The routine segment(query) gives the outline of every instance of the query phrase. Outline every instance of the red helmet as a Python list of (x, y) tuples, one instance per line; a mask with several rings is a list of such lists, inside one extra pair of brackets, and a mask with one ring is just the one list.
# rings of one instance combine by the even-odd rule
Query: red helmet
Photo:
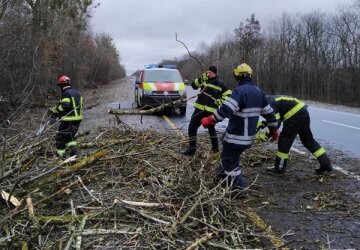
[(70, 78), (65, 75), (61, 76), (57, 79), (57, 84), (60, 85), (69, 85), (70, 83)]

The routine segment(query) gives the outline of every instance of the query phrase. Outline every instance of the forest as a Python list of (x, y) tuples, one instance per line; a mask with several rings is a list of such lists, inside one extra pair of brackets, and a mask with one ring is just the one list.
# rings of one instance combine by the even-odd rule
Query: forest
[[(285, 13), (271, 22), (262, 24), (258, 21), (255, 14), (251, 14), (246, 20), (239, 20), (239, 25), (228, 35), (219, 35), (215, 41), (203, 41), (195, 50), (188, 53), (184, 47), (184, 56), (165, 59), (161, 63), (175, 63), (186, 79), (193, 80), (207, 66), (213, 64), (218, 67), (220, 77), (233, 88), (236, 84), (232, 76), (232, 71), (239, 63), (246, 62), (252, 67), (257, 84), (269, 94), (289, 94), (299, 98), (349, 106), (359, 107), (360, 86), (358, 81), (360, 74), (360, 0), (355, 0), (330, 14), (317, 11), (304, 14), (290, 15)], [(81, 89), (107, 83), (126, 75), (125, 67), (121, 63), (121, 51), (118, 51), (110, 35), (103, 33), (94, 35), (88, 23), (99, 4), (89, 0), (0, 0), (0, 7), (0, 93), (0, 113), (23, 105), (34, 106), (43, 106), (46, 99), (57, 96), (58, 92), (55, 82), (56, 77), (62, 74), (69, 74), (73, 85)], [(201, 67), (198, 61), (204, 63)]]
[[(173, 63), (177, 65), (186, 79), (193, 80), (203, 69), (212, 64), (218, 67), (219, 76), (232, 87), (237, 86), (232, 75), (232, 70), (241, 63), (246, 62), (252, 67), (256, 81), (263, 90), (270, 94), (288, 94), (304, 99), (356, 107), (360, 107), (360, 86), (359, 82), (360, 72), (360, 1), (355, 1), (337, 10), (334, 14), (328, 14), (316, 11), (305, 14), (290, 15), (285, 13), (279, 18), (270, 23), (262, 24), (257, 20), (254, 13), (233, 30), (232, 35), (219, 36), (217, 40), (209, 45), (204, 42), (194, 51), (185, 51), (182, 57), (171, 60), (164, 60), (160, 63)], [(186, 41), (181, 41), (181, 36), (178, 41), (187, 46)], [(202, 67), (199, 62), (203, 63)]]
[(22, 105), (31, 106), (42, 106), (45, 99), (58, 97), (59, 92), (55, 82), (59, 75), (65, 74), (70, 77), (73, 85), (82, 90), (85, 86), (94, 87), (98, 84), (105, 84), (111, 81), (125, 76), (126, 72), (124, 66), (120, 64), (121, 58), (110, 36), (106, 34), (93, 34), (89, 26), (89, 19), (98, 6), (90, 0), (0, 0), (0, 7), (0, 105), (0, 114)]

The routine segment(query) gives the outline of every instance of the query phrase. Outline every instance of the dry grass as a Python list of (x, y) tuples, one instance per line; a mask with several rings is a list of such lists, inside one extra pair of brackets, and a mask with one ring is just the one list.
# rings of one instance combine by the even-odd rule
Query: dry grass
[[(175, 136), (162, 134), (151, 131), (140, 132), (122, 128), (106, 129), (93, 134), (79, 136), (81, 153), (75, 162), (64, 163), (53, 157), (53, 138), (47, 137), (37, 143), (25, 144), (20, 148), (16, 147), (15, 139), (9, 146), (13, 145), (13, 152), (7, 152), (5, 163), (5, 174), (0, 179), (2, 189), (22, 201), (22, 205), (15, 208), (8, 202), (3, 202), (0, 217), (0, 246), (11, 248), (27, 247), (31, 249), (98, 249), (118, 248), (131, 249), (135, 248), (154, 249), (197, 249), (200, 245), (208, 249), (232, 249), (265, 247), (270, 237), (255, 227), (248, 217), (246, 203), (249, 198), (233, 199), (228, 188), (221, 183), (213, 184), (214, 170), (218, 163), (219, 155), (211, 155), (207, 149), (208, 138), (200, 138), (200, 149), (195, 158), (187, 158), (178, 153), (184, 142)], [(270, 158), (264, 149), (259, 153), (257, 147), (244, 157), (245, 167), (250, 167)]]

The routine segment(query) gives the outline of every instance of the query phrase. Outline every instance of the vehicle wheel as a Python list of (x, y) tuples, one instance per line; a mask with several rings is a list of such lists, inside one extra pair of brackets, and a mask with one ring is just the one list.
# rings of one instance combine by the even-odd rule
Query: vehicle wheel
[(135, 100), (137, 107), (137, 108), (141, 108), (141, 104), (140, 100), (139, 91), (136, 87), (135, 90)]
[(186, 113), (186, 105), (185, 107), (181, 107), (179, 108), (180, 112), (180, 116), (184, 116)]

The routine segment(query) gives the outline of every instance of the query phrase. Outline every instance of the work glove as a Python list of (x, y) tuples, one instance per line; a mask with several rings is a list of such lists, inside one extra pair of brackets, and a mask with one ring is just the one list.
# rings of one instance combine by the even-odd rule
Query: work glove
[(265, 128), (266, 126), (267, 128), (267, 124), (265, 120), (261, 121), (260, 120), (257, 124), (256, 131), (257, 132), (260, 130)]
[(279, 137), (280, 132), (279, 131), (278, 129), (274, 129), (272, 130), (271, 130), (269, 134), (271, 138), (270, 140), (271, 142), (276, 141)]
[(216, 105), (221, 106), (222, 106), (223, 102), (223, 100), (221, 99), (216, 99), (215, 102)]
[(54, 108), (50, 108), (48, 111), (48, 115), (50, 118), (54, 118), (58, 117), (58, 115), (55, 110), (55, 106)]
[(60, 112), (59, 114), (56, 110), (56, 107), (52, 107), (54, 108), (50, 108), (48, 111), (48, 117), (51, 118), (59, 118), (60, 116)]
[(270, 137), (270, 134), (268, 133), (258, 133), (260, 134), (256, 134), (256, 136), (255, 136), (257, 140), (262, 141), (260, 142), (265, 142), (269, 141)]
[(203, 83), (207, 81), (208, 79), (208, 77), (206, 73), (203, 73), (201, 77), (201, 82)]
[(201, 89), (205, 86), (202, 84), (206, 83), (206, 82), (208, 79), (207, 75), (208, 74), (204, 73), (199, 77), (195, 78), (194, 83), (193, 81), (192, 86), (195, 90), (196, 89), (200, 87), (201, 87)]
[(209, 128), (207, 127), (214, 126), (216, 123), (216, 121), (213, 115), (211, 115), (207, 117), (201, 119), (201, 123), (204, 128)]

